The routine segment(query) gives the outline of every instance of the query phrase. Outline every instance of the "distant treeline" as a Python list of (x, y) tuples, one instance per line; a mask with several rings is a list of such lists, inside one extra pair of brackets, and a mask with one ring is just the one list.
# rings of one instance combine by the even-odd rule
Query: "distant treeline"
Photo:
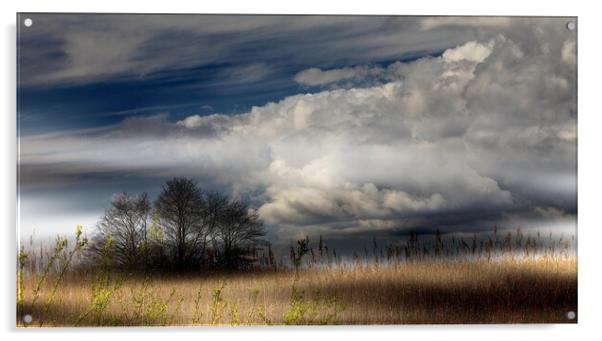
[(137, 270), (158, 269), (191, 270), (205, 268), (234, 269), (245, 267), (250, 264), (261, 237), (265, 235), (265, 230), (257, 212), (241, 201), (232, 199), (226, 195), (218, 192), (201, 190), (193, 180), (185, 178), (175, 178), (165, 183), (161, 193), (153, 203), (146, 193), (134, 195), (124, 193), (114, 196), (110, 206), (97, 224), (97, 230), (91, 239), (89, 250), (95, 263), (103, 263), (115, 267)]

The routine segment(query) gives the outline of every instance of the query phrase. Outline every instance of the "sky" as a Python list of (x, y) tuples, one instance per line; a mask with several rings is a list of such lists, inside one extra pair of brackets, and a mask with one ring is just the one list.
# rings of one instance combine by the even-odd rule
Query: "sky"
[(17, 88), (19, 156), (19, 227), (22, 238), (70, 233), (80, 223), (91, 232), (114, 194), (147, 192), (155, 198), (167, 178), (193, 177), (202, 189), (223, 191), (257, 209), (268, 230), (268, 238), (283, 245), (299, 237), (321, 235), (347, 245), (357, 245), (377, 237), (388, 241), (403, 237), (410, 231), (471, 233), (500, 228), (553, 229), (575, 232), (577, 209), (577, 147), (576, 30), (567, 28), (576, 18), (345, 16), (307, 16), (19, 14), (19, 22), (32, 18), (32, 27), (18, 26)]

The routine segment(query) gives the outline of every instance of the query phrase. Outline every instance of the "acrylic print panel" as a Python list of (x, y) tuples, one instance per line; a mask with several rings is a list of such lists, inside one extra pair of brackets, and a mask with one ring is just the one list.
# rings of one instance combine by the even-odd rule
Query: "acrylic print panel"
[(62, 14), (24, 13), (18, 15), (18, 170), (19, 230), (16, 321), (19, 327), (90, 326), (189, 326), (335, 324), (575, 323), (577, 319), (577, 175), (576, 171), (577, 139), (577, 17), (469, 17)]

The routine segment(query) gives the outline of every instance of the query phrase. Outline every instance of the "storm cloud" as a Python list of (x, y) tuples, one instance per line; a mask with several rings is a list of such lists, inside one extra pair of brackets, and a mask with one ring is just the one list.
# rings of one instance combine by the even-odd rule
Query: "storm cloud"
[[(79, 19), (65, 16), (63, 29), (54, 28), (50, 19), (49, 33), (62, 43), (47, 48), (62, 51), (53, 70), (24, 70), (23, 87), (46, 87), (50, 84), (105, 82), (108, 78), (162, 77), (175, 69), (216, 62), (229, 63), (210, 84), (226, 88), (234, 83), (265, 84), (284, 76), (297, 90), (240, 112), (174, 114), (168, 110), (147, 115), (130, 115), (115, 122), (69, 130), (61, 129), (20, 136), (20, 187), (33, 193), (99, 186), (118, 186), (143, 179), (147, 186), (159, 187), (162, 180), (176, 175), (196, 178), (202, 186), (220, 188), (252, 202), (270, 229), (272, 238), (288, 240), (306, 232), (337, 236), (365, 236), (371, 233), (394, 234), (417, 228), (441, 228), (466, 232), (490, 228), (494, 224), (551, 224), (563, 221), (573, 225), (577, 210), (576, 191), (577, 110), (576, 105), (576, 33), (566, 29), (567, 18), (422, 18), (366, 17), (204, 17), (202, 26), (194, 16), (175, 20), (171, 17), (91, 17), (84, 30), (74, 30)], [(268, 52), (250, 47), (269, 43), (275, 56), (292, 58), (288, 64), (256, 57)], [(175, 42), (195, 42), (167, 53)], [(218, 36), (233, 38), (211, 44), (207, 39)], [(244, 53), (250, 53), (252, 62), (241, 62)], [(92, 40), (106, 48), (86, 47)], [(287, 36), (295, 37), (290, 45), (280, 40)], [(118, 32), (125, 32), (122, 42), (116, 42)], [(198, 91), (179, 87), (169, 91)], [(322, 32), (304, 40), (299, 36)]]

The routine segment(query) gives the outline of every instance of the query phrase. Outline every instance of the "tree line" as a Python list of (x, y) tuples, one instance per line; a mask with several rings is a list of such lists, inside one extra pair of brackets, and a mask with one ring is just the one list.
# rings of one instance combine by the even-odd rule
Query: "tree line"
[(90, 250), (96, 261), (109, 262), (112, 266), (130, 269), (171, 269), (178, 270), (207, 268), (234, 269), (248, 266), (252, 261), (255, 250), (265, 233), (264, 226), (256, 211), (240, 200), (231, 199), (226, 195), (219, 192), (201, 190), (191, 178), (173, 178), (165, 183), (157, 199), (153, 203), (146, 193), (135, 195), (124, 193), (114, 196), (109, 207), (97, 224), (97, 230), (91, 241)]

